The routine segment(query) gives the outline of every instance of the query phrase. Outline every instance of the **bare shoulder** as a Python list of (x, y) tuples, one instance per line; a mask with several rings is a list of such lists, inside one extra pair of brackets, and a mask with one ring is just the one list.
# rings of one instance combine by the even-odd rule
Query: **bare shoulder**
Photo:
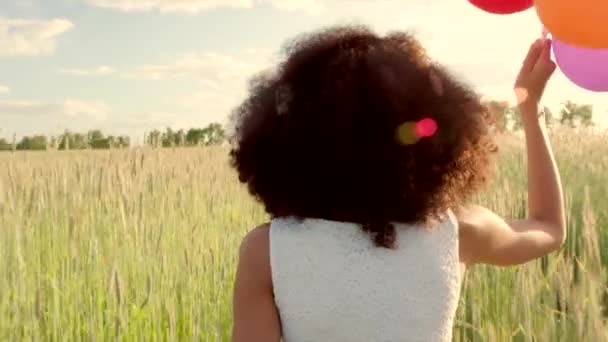
[(464, 205), (455, 210), (454, 213), (461, 227), (464, 231), (473, 229), (478, 226), (482, 222), (487, 220), (492, 219), (498, 216), (490, 210), (484, 207), (477, 205)]
[(267, 244), (269, 240), (269, 236), (270, 224), (266, 223), (253, 229), (247, 233), (243, 239), (241, 244), (241, 248), (261, 247), (265, 243)]
[(258, 271), (264, 271), (265, 269), (269, 269), (269, 235), (270, 225), (266, 223), (255, 228), (246, 234), (241, 243), (240, 248), (240, 255), (241, 263), (247, 264), (248, 267), (253, 267)]
[(473, 264), (478, 257), (477, 255), (484, 246), (487, 241), (485, 241), (488, 234), (492, 234), (493, 228), (505, 223), (497, 214), (486, 208), (478, 205), (467, 205), (461, 207), (453, 212), (458, 222), (459, 230), (460, 260), (466, 264)]
[(455, 210), (454, 214), (459, 226), (459, 236), (462, 243), (467, 241), (467, 238), (471, 237), (475, 232), (477, 228), (482, 220), (480, 217), (483, 215), (487, 215), (486, 211), (489, 211), (482, 207), (475, 205), (465, 205), (467, 206), (462, 206)]
[(491, 210), (479, 205), (465, 205), (467, 206), (462, 206), (454, 213), (459, 224), (461, 234), (465, 236), (476, 233), (484, 233), (488, 228), (503, 227), (507, 224), (505, 220)]
[(269, 255), (269, 224), (264, 224), (252, 230), (243, 238), (240, 248), (240, 254), (234, 283), (233, 322), (232, 341), (280, 341), (281, 332), (279, 316), (274, 301)]

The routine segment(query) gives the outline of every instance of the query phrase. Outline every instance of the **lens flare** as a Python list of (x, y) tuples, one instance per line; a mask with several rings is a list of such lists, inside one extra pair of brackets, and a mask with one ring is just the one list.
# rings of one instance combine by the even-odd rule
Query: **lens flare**
[(425, 138), (432, 137), (436, 132), (438, 128), (436, 121), (430, 118), (426, 118), (416, 122), (406, 122), (400, 125), (397, 129), (396, 133), (396, 137), (399, 142), (404, 145), (412, 145), (417, 143), (421, 138)]
[(436, 133), (437, 129), (437, 124), (434, 119), (428, 118), (426, 118), (416, 123), (416, 132), (418, 136), (423, 138), (426, 137), (430, 137), (434, 135)]
[(410, 145), (414, 144), (418, 142), (419, 138), (416, 134), (415, 122), (407, 122), (400, 125), (397, 129), (397, 139), (401, 144), (406, 145)]

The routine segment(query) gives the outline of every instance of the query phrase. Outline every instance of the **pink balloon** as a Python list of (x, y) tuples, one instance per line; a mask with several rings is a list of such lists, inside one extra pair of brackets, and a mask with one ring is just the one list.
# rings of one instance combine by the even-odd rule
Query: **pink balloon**
[(497, 14), (511, 14), (524, 11), (531, 8), (533, 5), (533, 0), (469, 0), (469, 2), (480, 9), (490, 13)]
[(557, 64), (566, 77), (571, 81), (582, 88), (596, 92), (608, 92), (608, 49), (594, 49), (575, 47), (562, 42), (553, 37), (552, 42), (553, 50)]

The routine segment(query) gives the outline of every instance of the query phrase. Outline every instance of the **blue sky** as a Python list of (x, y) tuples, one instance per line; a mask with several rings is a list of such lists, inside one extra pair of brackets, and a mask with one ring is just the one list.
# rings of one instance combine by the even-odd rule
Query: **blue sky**
[[(271, 66), (285, 40), (297, 34), (329, 25), (353, 22), (367, 24), (381, 32), (389, 30), (414, 30), (434, 58), (477, 87), (480, 92), (493, 98), (512, 101), (511, 84), (530, 42), (540, 35), (540, 24), (533, 10), (510, 16), (495, 16), (479, 11), (464, 0), (192, 0), (11, 0), (0, 3), (0, 136), (40, 133), (53, 134), (67, 129), (78, 130), (101, 128), (110, 133), (130, 135), (140, 141), (145, 130), (170, 126), (177, 129), (204, 125), (213, 121), (224, 122), (230, 110), (243, 98), (247, 79), (256, 72)], [(576, 87), (559, 72), (547, 91), (545, 103), (556, 110), (565, 99), (594, 104), (596, 121), (608, 122), (608, 96), (589, 92)]]

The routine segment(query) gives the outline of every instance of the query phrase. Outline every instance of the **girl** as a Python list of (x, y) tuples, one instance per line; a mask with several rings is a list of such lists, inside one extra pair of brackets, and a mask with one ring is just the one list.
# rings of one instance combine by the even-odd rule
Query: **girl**
[(557, 250), (565, 240), (565, 219), (559, 176), (548, 140), (538, 115), (540, 99), (556, 65), (550, 60), (550, 41), (542, 38), (532, 44), (515, 83), (515, 91), (524, 124), (528, 157), (528, 193), (529, 217), (522, 220), (505, 220), (483, 207), (465, 204), (466, 200), (484, 186), (496, 149), (492, 139), (490, 118), (474, 92), (429, 59), (420, 44), (409, 34), (397, 33), (382, 37), (363, 27), (339, 27), (301, 37), (287, 47), (287, 57), (273, 76), (258, 77), (252, 84), (249, 96), (236, 112), (236, 140), (230, 157), (241, 182), (246, 183), (252, 195), (262, 202), (273, 220), (251, 231), (242, 242), (234, 292), (233, 342), (313, 341), (339, 342), (374, 341), (451, 341), (452, 327), (465, 269), (479, 263), (504, 266), (522, 264)]

